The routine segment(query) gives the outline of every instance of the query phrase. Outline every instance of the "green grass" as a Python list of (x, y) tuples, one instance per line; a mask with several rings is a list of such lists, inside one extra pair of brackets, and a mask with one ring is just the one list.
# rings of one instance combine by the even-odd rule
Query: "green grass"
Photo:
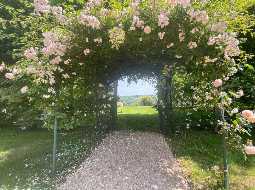
[(121, 115), (157, 115), (157, 113), (158, 113), (156, 109), (151, 106), (125, 106), (123, 107), (119, 107), (118, 110), (118, 114)]
[(125, 106), (123, 107), (119, 107), (118, 110), (118, 129), (123, 130), (121, 129), (125, 129), (135, 131), (139, 130), (140, 131), (146, 131), (157, 132), (159, 131), (159, 127), (158, 114), (156, 109), (151, 106)]
[[(9, 190), (18, 189), (54, 189), (54, 184), (52, 172), (52, 131), (39, 129), (22, 131), (14, 128), (0, 128), (0, 189), (11, 189)], [(89, 153), (95, 142), (95, 134), (91, 131), (86, 133), (81, 129), (67, 132), (68, 131), (59, 131), (58, 138), (56, 176), (62, 176), (69, 172), (69, 169), (76, 166), (85, 155), (85, 153)]]
[[(177, 135), (167, 137), (169, 144), (180, 163), (186, 176), (191, 180), (193, 185), (193, 189), (207, 189), (214, 190), (222, 189), (223, 171), (222, 143), (221, 138), (217, 135), (213, 133), (208, 131), (186, 130)], [(250, 157), (246, 161), (241, 153), (237, 152), (229, 153), (230, 175), (230, 184), (231, 190), (255, 190), (255, 158)]]

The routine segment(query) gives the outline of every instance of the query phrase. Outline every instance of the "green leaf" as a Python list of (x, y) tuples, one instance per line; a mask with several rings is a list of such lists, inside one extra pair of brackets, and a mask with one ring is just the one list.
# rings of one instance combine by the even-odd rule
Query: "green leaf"
[(255, 71), (254, 67), (252, 66), (254, 65), (246, 64), (245, 63), (245, 67), (249, 70)]

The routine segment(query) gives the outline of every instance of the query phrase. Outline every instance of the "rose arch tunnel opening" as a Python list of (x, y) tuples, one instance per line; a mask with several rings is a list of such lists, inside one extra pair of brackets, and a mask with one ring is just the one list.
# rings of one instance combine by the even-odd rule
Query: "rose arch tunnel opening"
[(116, 125), (117, 129), (139, 130), (148, 131), (159, 131), (159, 120), (157, 104), (158, 104), (157, 91), (157, 81), (155, 77), (126, 76), (120, 78), (114, 82), (115, 84), (115, 95), (117, 95), (117, 103), (116, 107), (117, 111), (117, 120)]

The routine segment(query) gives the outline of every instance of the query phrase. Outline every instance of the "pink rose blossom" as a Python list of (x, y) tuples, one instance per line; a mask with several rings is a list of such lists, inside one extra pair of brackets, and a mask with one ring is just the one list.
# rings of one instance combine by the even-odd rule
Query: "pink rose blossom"
[(90, 48), (89, 50), (88, 48), (84, 50), (84, 54), (86, 57), (89, 53), (90, 55)]
[(96, 38), (95, 37), (94, 42), (99, 44), (102, 43), (102, 38), (98, 37), (100, 38)]
[(214, 24), (213, 24), (211, 28), (211, 31), (222, 33), (226, 31), (227, 27), (227, 24), (224, 22), (219, 22)]
[(95, 16), (89, 15), (85, 12), (82, 12), (79, 17), (79, 19), (78, 17), (80, 23), (87, 26), (91, 27), (93, 29), (100, 29), (101, 22), (100, 24), (100, 22)]
[(167, 45), (167, 47), (168, 49), (174, 46), (174, 43), (171, 43)]
[(195, 27), (195, 29), (194, 27), (191, 31), (191, 33), (195, 34), (193, 33), (199, 32), (199, 29)]
[(54, 85), (55, 83), (56, 82), (54, 77), (52, 75), (49, 79), (49, 83), (50, 85)]
[(238, 46), (239, 44), (239, 40), (236, 39), (236, 35), (232, 33), (231, 34), (227, 33), (223, 33), (216, 36), (213, 36), (209, 37), (209, 39), (207, 43), (209, 45), (224, 45), (226, 46), (224, 50), (224, 55), (225, 59), (229, 60), (232, 56), (233, 57), (240, 55), (241, 51)]
[(44, 13), (42, 14), (47, 13), (51, 12), (50, 11), (50, 7), (51, 8), (49, 4), (48, 0), (34, 0), (35, 13), (36, 12), (37, 14)]
[(234, 44), (230, 44), (228, 45), (227, 45), (224, 51), (224, 57), (229, 60), (231, 58), (229, 57), (234, 57), (240, 55), (241, 51), (240, 51), (239, 47)]
[(71, 62), (71, 59), (68, 59), (64, 61), (64, 64), (67, 65)]
[(104, 17), (105, 17), (109, 14), (110, 10), (105, 8), (102, 8), (100, 11), (100, 15)]
[(6, 73), (5, 76), (7, 79), (12, 80), (15, 78), (14, 74), (12, 73)]
[(185, 33), (184, 32), (180, 32), (179, 34), (179, 38), (180, 42), (183, 42), (185, 38)]
[(4, 71), (5, 67), (5, 64), (3, 62), (0, 66), (0, 72)]
[(190, 6), (190, 0), (168, 0), (169, 4), (172, 4), (170, 5), (175, 6), (179, 4), (180, 5), (184, 7)]
[(252, 111), (248, 110), (244, 110), (244, 112), (243, 110), (241, 114), (246, 120), (247, 118), (247, 121), (251, 123), (255, 123), (255, 115)]
[(169, 25), (169, 18), (165, 15), (167, 14), (161, 13), (160, 14), (158, 17), (158, 27), (159, 25), (162, 29), (163, 28)]
[(220, 79), (216, 79), (216, 80), (212, 82), (214, 87), (217, 88), (221, 87), (223, 83), (224, 82)]
[(55, 55), (63, 56), (65, 53), (67, 48), (65, 44), (62, 43), (59, 39), (58, 35), (56, 33), (52, 32), (45, 32), (44, 34), (43, 32), (44, 41), (43, 39), (44, 47), (42, 50), (42, 51), (46, 56)]
[(248, 117), (248, 122), (253, 123), (255, 123), (255, 114), (253, 117), (249, 118)]
[(209, 37), (207, 44), (210, 46), (214, 45), (216, 43), (216, 39), (213, 37)]
[(150, 34), (151, 32), (151, 28), (148, 26), (147, 25), (144, 29), (144, 31), (146, 34)]
[(36, 50), (32, 47), (30, 48), (26, 50), (25, 49), (24, 56), (28, 59), (33, 60), (37, 60), (38, 58), (37, 59), (37, 54)]
[(63, 14), (63, 10), (62, 7), (58, 6), (53, 6), (52, 8), (51, 6), (51, 11), (54, 16), (62, 15)]
[(71, 77), (66, 73), (62, 75), (64, 79), (67, 79)]
[(134, 0), (133, 2), (132, 0), (131, 7), (133, 9), (137, 9), (140, 3), (140, 0)]
[(134, 28), (134, 26), (138, 28), (144, 28), (144, 21), (143, 20), (139, 20), (141, 19), (137, 16), (134, 16), (133, 19), (132, 25)]
[(199, 22), (200, 22), (205, 25), (207, 24), (209, 20), (209, 16), (208, 16), (206, 11), (196, 11), (192, 9), (188, 11), (188, 13), (191, 19), (196, 21)]
[(85, 5), (85, 8), (89, 9), (95, 7), (99, 6), (102, 2), (101, 0), (88, 0)]
[(53, 6), (52, 8), (51, 6), (51, 11), (52, 13), (60, 23), (65, 23), (66, 19), (67, 18), (63, 15), (63, 11), (62, 7), (58, 6)]
[(49, 62), (54, 65), (58, 65), (62, 60), (61, 60), (60, 56), (58, 56), (56, 57)]
[(238, 90), (236, 94), (237, 94), (237, 98), (239, 98), (245, 95), (244, 94), (244, 93), (242, 89)]
[(251, 145), (245, 146), (244, 150), (245, 148), (245, 153), (248, 155), (254, 155), (255, 153), (255, 146), (252, 145), (252, 142)]
[(20, 91), (21, 91), (22, 95), (23, 94), (27, 93), (28, 89), (28, 86), (23, 86), (25, 87), (22, 87)]
[(205, 59), (205, 63), (213, 63), (217, 61), (219, 59), (217, 58), (212, 59), (208, 56), (205, 56), (204, 59)]
[(245, 111), (241, 111), (243, 112), (241, 113), (244, 118), (248, 118), (253, 116), (254, 115), (252, 111), (248, 110), (243, 110)]
[(165, 35), (165, 32), (159, 32), (158, 35), (160, 40), (164, 40), (163, 39)]
[(16, 75), (21, 73), (21, 69), (16, 67), (15, 66), (12, 70), (12, 72), (15, 76)]
[(196, 47), (198, 46), (196, 42), (191, 42), (193, 41), (189, 42), (188, 47), (190, 49), (198, 48)]

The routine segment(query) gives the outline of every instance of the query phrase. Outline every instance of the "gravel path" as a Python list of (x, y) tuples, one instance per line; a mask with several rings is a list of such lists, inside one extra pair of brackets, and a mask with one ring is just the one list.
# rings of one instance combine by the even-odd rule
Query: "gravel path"
[(181, 174), (180, 169), (169, 148), (162, 135), (156, 133), (138, 132), (128, 132), (120, 131), (118, 132), (114, 132), (108, 135), (103, 141), (81, 165), (79, 169), (75, 171), (75, 173), (69, 175), (64, 183), (59, 185), (58, 189), (61, 190), (188, 190), (189, 188), (185, 179)]

